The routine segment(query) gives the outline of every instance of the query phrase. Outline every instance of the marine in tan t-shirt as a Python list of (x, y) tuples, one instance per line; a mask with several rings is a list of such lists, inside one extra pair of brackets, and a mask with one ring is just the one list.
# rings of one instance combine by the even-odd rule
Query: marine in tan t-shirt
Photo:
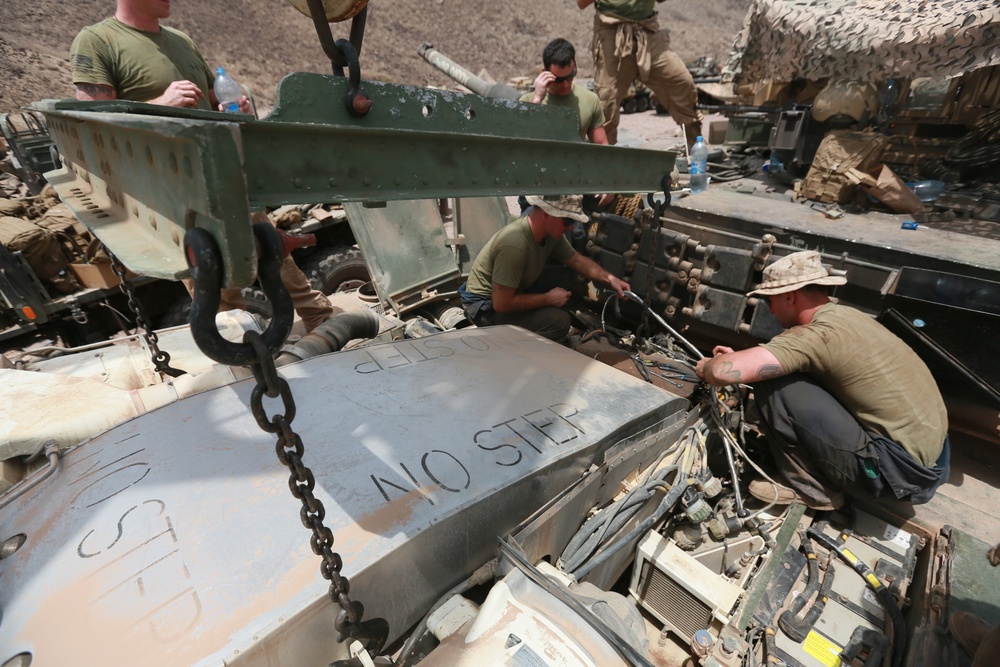
[(762, 346), (773, 354), (788, 373), (801, 372), (808, 373), (847, 408), (866, 430), (878, 433), (894, 441), (925, 466), (931, 467), (939, 456), (947, 430), (947, 414), (942, 397), (928, 368), (910, 347), (871, 317), (853, 308), (831, 303), (819, 309), (810, 323), (789, 329)]

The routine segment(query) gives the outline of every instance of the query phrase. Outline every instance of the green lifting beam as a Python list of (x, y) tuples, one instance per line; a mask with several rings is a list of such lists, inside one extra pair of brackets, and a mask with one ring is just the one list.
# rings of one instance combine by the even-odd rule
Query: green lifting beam
[(35, 105), (46, 117), (49, 130), (63, 158), (63, 167), (45, 175), (67, 205), (131, 270), (147, 276), (175, 279), (187, 276), (182, 239), (187, 228), (204, 227), (221, 246), (225, 286), (250, 285), (256, 275), (248, 213), (266, 206), (314, 202), (376, 201), (528, 194), (644, 193), (662, 190), (673, 167), (674, 152), (593, 145), (579, 139), (576, 111), (372, 81), (364, 81), (362, 90), (374, 103), (364, 117), (349, 115), (345, 102), (349, 84), (347, 78), (295, 72), (281, 81), (273, 113), (260, 121), (244, 115), (169, 108), (134, 102), (46, 101)]

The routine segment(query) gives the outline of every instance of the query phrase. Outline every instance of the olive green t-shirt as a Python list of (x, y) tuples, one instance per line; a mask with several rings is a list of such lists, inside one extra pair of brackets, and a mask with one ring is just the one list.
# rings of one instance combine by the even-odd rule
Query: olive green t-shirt
[(575, 255), (575, 251), (564, 235), (555, 240), (547, 236), (540, 244), (535, 241), (527, 216), (511, 222), (494, 235), (481, 250), (473, 264), (467, 282), (467, 291), (482, 296), (491, 296), (493, 283), (519, 290), (529, 287), (539, 278), (549, 257), (563, 262)]
[[(603, 13), (612, 14), (619, 17), (631, 20), (640, 21), (650, 18), (653, 14), (654, 0), (596, 0), (596, 9)], [(655, 0), (655, 2), (661, 2), (664, 0)]]
[(865, 430), (876, 432), (896, 442), (925, 467), (932, 467), (940, 454), (948, 426), (946, 411), (942, 397), (928, 368), (909, 346), (872, 318), (853, 308), (832, 303), (824, 306), (816, 312), (809, 324), (790, 328), (762, 346), (774, 355), (786, 371), (808, 373), (843, 404), (855, 417)]
[[(542, 102), (543, 105), (548, 105), (573, 108), (577, 111), (580, 119), (580, 137), (586, 139), (589, 132), (603, 125), (606, 120), (599, 97), (593, 92), (582, 87), (574, 84), (570, 93), (564, 96), (558, 96), (547, 93)], [(533, 90), (521, 95), (520, 102), (532, 102), (534, 95)]]
[(164, 26), (156, 34), (133, 28), (112, 17), (94, 25), (83, 28), (73, 41), (70, 52), (71, 69), (74, 84), (83, 83), (113, 86), (119, 99), (145, 102), (160, 96), (173, 81), (188, 80), (196, 84), (205, 95), (198, 100), (197, 108), (211, 110), (209, 95), (215, 76), (189, 37), (183, 32)]

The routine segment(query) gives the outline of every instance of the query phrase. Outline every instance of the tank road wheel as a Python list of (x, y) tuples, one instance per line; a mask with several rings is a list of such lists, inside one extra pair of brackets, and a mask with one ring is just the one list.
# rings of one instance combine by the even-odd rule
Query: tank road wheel
[(622, 112), (625, 114), (632, 114), (636, 112), (637, 108), (637, 103), (635, 97), (624, 100), (622, 107)]
[(348, 246), (336, 246), (324, 253), (316, 253), (302, 268), (313, 286), (325, 294), (355, 290), (371, 280), (367, 266), (360, 251), (356, 248)]

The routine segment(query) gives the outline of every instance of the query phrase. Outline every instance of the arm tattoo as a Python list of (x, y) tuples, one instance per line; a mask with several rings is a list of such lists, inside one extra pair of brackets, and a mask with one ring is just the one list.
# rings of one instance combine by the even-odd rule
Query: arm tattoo
[(761, 366), (758, 370), (758, 377), (762, 380), (767, 380), (782, 376), (785, 374), (781, 364), (769, 364)]
[(716, 374), (718, 378), (725, 381), (730, 384), (738, 384), (740, 381), (741, 374), (739, 370), (734, 368), (732, 362), (724, 361), (719, 363), (720, 369)]
[(108, 100), (117, 99), (117, 91), (111, 86), (102, 84), (78, 83), (76, 86), (78, 100), (81, 94), (90, 100)]

